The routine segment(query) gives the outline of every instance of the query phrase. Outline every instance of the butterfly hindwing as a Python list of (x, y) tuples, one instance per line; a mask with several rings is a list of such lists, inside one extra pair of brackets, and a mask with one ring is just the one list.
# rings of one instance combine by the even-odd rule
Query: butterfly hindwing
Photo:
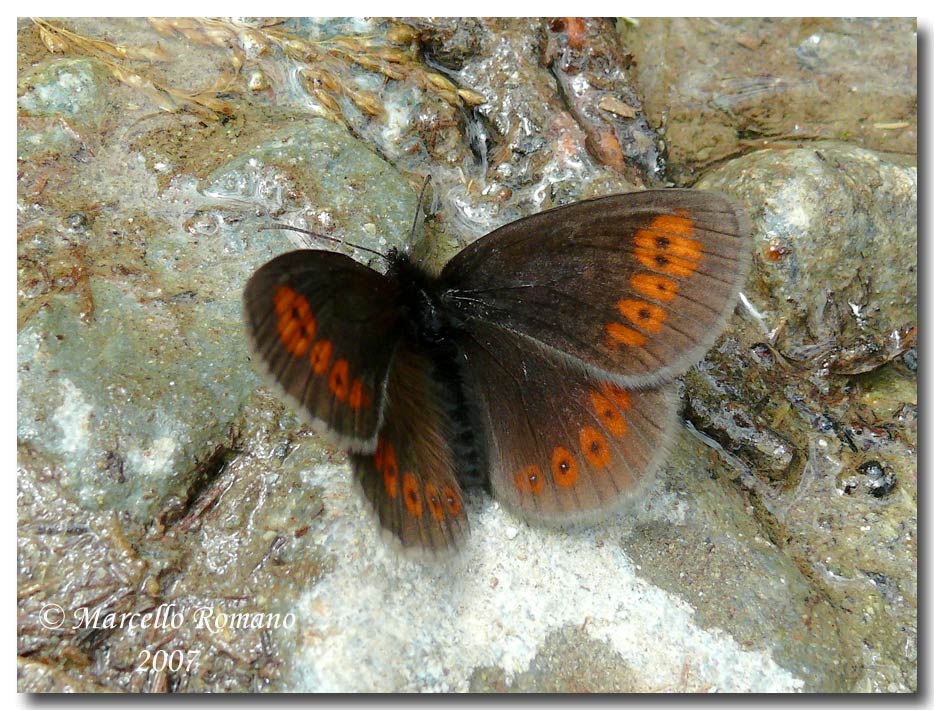
[(445, 301), (466, 317), (500, 325), (611, 376), (622, 386), (643, 388), (671, 380), (699, 360), (721, 330), (732, 309), (747, 271), (750, 258), (744, 214), (729, 198), (701, 191), (670, 189), (625, 194), (590, 200), (551, 210), (505, 225), (468, 246), (447, 264), (441, 275)]
[(399, 288), (391, 280), (346, 256), (328, 251), (302, 250), (283, 254), (264, 265), (250, 279), (244, 292), (244, 312), (253, 352), (267, 373), (305, 417), (341, 446), (358, 451), (373, 451), (382, 414), (383, 392), (390, 361), (397, 343), (399, 314), (394, 302)]
[(452, 446), (452, 424), (443, 404), (444, 393), (435, 377), (432, 362), (407, 344), (401, 344), (394, 356), (387, 385), (387, 402), (383, 426), (379, 433), (377, 449), (373, 454), (353, 456), (355, 475), (383, 528), (399, 541), (404, 549), (439, 551), (456, 548), (469, 530), (461, 489), (456, 474), (457, 465)]
[(487, 323), (472, 322), (461, 340), (470, 365), (467, 379), (479, 402), (488, 451), (490, 481), (495, 497), (524, 518), (542, 522), (565, 523), (591, 519), (610, 512), (634, 496), (651, 477), (662, 460), (675, 432), (677, 400), (673, 385), (642, 391), (628, 391), (568, 359), (559, 358), (524, 338)]

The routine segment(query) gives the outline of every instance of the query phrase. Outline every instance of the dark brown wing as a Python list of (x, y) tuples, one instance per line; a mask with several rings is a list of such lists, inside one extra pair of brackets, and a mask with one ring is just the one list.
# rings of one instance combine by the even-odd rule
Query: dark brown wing
[(713, 193), (674, 189), (632, 193), (591, 200), (551, 210), (508, 224), (468, 246), (447, 264), (441, 275), (445, 301), (469, 319), (478, 319), (506, 328), (605, 373), (623, 386), (643, 388), (665, 382), (689, 369), (711, 345), (730, 314), (748, 269), (751, 251), (744, 214), (730, 199)]
[(377, 450), (371, 455), (353, 455), (355, 473), (383, 528), (399, 541), (404, 549), (431, 552), (440, 552), (456, 548), (469, 531), (461, 490), (455, 474), (456, 466), (452, 449), (452, 425), (442, 405), (442, 394), (437, 381), (432, 376), (432, 363), (404, 344), (399, 347), (393, 360), (387, 386), (387, 403), (384, 424), (379, 434)]
[(677, 397), (672, 385), (645, 391), (628, 391), (567, 359), (557, 358), (534, 342), (496, 326), (474, 321), (460, 339), (470, 365), (466, 379), (478, 399), (486, 441), (492, 488), (497, 499), (527, 519), (549, 523), (567, 523), (604, 516), (635, 496), (645, 482), (650, 480), (665, 455), (677, 425), (676, 409)]
[(303, 416), (339, 445), (357, 451), (373, 451), (376, 447), (376, 437), (382, 414), (385, 382), (389, 364), (399, 338), (398, 329), (397, 287), (391, 280), (344, 255), (318, 250), (302, 250), (283, 254), (261, 267), (248, 281), (244, 294), (244, 317), (254, 355), (267, 374)]

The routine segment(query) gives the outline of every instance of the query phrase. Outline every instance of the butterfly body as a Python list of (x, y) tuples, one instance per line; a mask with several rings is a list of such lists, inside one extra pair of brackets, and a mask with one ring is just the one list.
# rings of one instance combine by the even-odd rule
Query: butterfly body
[(506, 225), (466, 247), (434, 276), (404, 255), (392, 251), (385, 275), (334, 252), (304, 250), (278, 256), (255, 273), (245, 289), (245, 317), (255, 354), (275, 384), (317, 428), (350, 451), (356, 477), (384, 529), (404, 547), (436, 551), (458, 546), (469, 530), (462, 497), (464, 488), (482, 484), (509, 508), (530, 521), (565, 523), (602, 516), (634, 497), (664, 457), (676, 425), (676, 399), (671, 381), (699, 358), (725, 324), (749, 264), (744, 215), (732, 202), (720, 196), (683, 189), (615, 195), (559, 208)]
[(449, 425), (457, 479), (462, 487), (484, 486), (488, 484), (485, 458), (479, 434), (482, 425), (474, 405), (475, 399), (467, 389), (465, 378), (466, 357), (458, 341), (464, 322), (457, 310), (450, 306), (450, 290), (443, 289), (438, 279), (411, 260), (407, 254), (392, 249), (387, 257), (388, 265), (386, 278), (400, 285), (395, 309), (401, 314), (402, 338), (411, 349), (419, 353), (431, 369), (431, 378), (439, 385), (439, 399)]

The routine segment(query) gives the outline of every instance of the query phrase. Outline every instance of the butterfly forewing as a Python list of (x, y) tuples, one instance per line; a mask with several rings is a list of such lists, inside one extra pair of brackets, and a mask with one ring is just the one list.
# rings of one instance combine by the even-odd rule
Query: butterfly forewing
[(675, 431), (677, 400), (672, 386), (643, 391), (628, 391), (572, 361), (563, 359), (524, 338), (487, 323), (471, 322), (462, 341), (470, 366), (467, 380), (478, 399), (484, 420), (480, 429), (486, 431), (491, 485), (497, 498), (527, 519), (560, 523), (594, 518), (615, 509), (631, 497), (649, 480), (662, 460)]
[(452, 448), (452, 424), (442, 404), (443, 392), (434, 378), (432, 362), (411, 347), (402, 344), (394, 357), (387, 387), (387, 403), (383, 426), (379, 433), (377, 449), (373, 454), (353, 456), (355, 475), (376, 513), (382, 527), (401, 543), (402, 547), (439, 551), (455, 548), (469, 531), (461, 490), (455, 473), (456, 463)]
[(670, 380), (697, 362), (719, 333), (733, 307), (748, 268), (749, 254), (745, 216), (733, 202), (719, 195), (691, 190), (663, 190), (626, 194), (591, 200), (544, 212), (507, 225), (468, 246), (448, 263), (441, 276), (447, 302), (463, 315), (502, 326), (604, 372), (624, 386), (645, 388)]
[(283, 254), (261, 267), (250, 279), (244, 292), (244, 309), (247, 328), (254, 354), (269, 375), (308, 420), (318, 426), (338, 444), (357, 451), (371, 451), (375, 448), (388, 367), (398, 340), (397, 285), (384, 276), (343, 255), (325, 251), (303, 250)]

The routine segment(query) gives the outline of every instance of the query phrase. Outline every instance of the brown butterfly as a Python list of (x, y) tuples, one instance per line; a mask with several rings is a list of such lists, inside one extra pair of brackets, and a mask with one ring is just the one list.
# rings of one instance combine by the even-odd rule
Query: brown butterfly
[(295, 407), (317, 428), (351, 453), (356, 477), (384, 528), (406, 548), (439, 550), (459, 545), (469, 531), (462, 493), (467, 486), (484, 486), (509, 509), (529, 520), (560, 524), (605, 515), (630, 498), (658, 467), (674, 434), (677, 401), (671, 381), (699, 360), (721, 331), (733, 308), (751, 259), (745, 215), (730, 199), (712, 193), (672, 188), (618, 195), (574, 203), (507, 224), (464, 248), (436, 275), (429, 274), (402, 253), (391, 251), (385, 276), (341, 254), (318, 250), (293, 251), (271, 260), (250, 277), (244, 295), (247, 330), (257, 359)]

